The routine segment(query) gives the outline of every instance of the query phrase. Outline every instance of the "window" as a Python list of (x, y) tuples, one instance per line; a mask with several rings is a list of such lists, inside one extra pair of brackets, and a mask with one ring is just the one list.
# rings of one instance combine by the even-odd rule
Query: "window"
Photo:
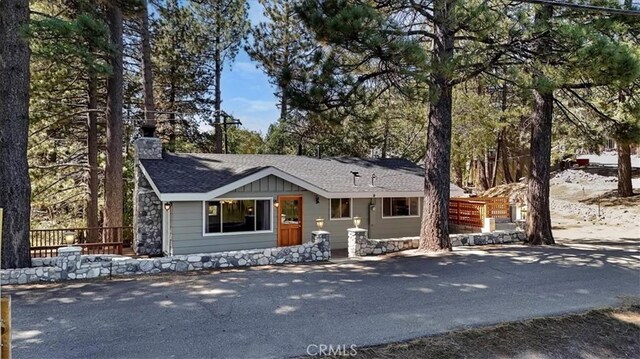
[(419, 216), (419, 197), (394, 197), (392, 198), (383, 198), (383, 217), (404, 217)]
[(271, 230), (271, 200), (251, 200), (222, 200), (205, 202), (205, 233), (227, 233), (244, 232), (267, 231)]
[(345, 198), (334, 198), (330, 200), (330, 219), (347, 219), (351, 218), (351, 199)]

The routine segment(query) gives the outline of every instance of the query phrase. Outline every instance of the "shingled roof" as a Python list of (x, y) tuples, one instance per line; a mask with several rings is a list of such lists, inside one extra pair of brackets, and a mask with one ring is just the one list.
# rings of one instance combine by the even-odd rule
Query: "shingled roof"
[[(160, 194), (169, 193), (207, 193), (259, 173), (266, 173), (268, 169), (274, 169), (279, 173), (287, 174), (299, 180), (309, 190), (319, 190), (336, 195), (345, 194), (359, 194), (410, 193), (422, 192), (424, 184), (423, 169), (409, 160), (401, 159), (320, 158), (286, 155), (247, 155), (225, 154), (172, 154), (164, 153), (162, 159), (145, 159), (140, 161), (146, 172)], [(360, 177), (356, 179), (355, 187), (352, 172), (358, 172)], [(457, 186), (452, 185), (452, 191), (463, 192)], [(375, 178), (372, 186), (372, 177), (375, 173)]]

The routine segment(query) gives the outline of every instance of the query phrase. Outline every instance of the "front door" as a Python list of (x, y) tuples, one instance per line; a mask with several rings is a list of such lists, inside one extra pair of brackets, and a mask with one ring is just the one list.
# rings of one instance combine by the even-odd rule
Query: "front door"
[(302, 196), (278, 196), (278, 246), (289, 246), (302, 244)]

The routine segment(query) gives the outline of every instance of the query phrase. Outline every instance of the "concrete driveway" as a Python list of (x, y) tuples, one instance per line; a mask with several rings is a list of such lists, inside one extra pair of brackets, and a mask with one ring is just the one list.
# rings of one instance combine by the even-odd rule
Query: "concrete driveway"
[[(354, 261), (340, 260), (334, 263), (272, 267), (180, 275), (14, 287), (3, 290), (13, 295), (14, 357), (19, 358), (121, 358), (282, 357), (305, 354), (309, 345), (367, 345), (407, 339), (463, 327), (584, 310), (595, 307), (615, 305), (620, 296), (640, 296), (638, 241), (623, 241), (605, 246), (534, 248), (519, 246), (465, 249), (458, 249), (451, 254), (431, 256), (412, 253)], [(314, 354), (318, 347), (312, 346), (309, 350)]]

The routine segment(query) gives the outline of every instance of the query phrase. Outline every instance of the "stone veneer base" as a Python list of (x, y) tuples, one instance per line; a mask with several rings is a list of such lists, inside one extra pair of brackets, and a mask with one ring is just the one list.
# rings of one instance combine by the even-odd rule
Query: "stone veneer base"
[(199, 254), (173, 256), (157, 258), (135, 258), (116, 256), (90, 256), (80, 255), (81, 247), (66, 247), (60, 248), (58, 257), (33, 259), (33, 268), (5, 269), (0, 271), (1, 285), (21, 284), (118, 276), (141, 275), (160, 273), (193, 271), (205, 269), (232, 268), (262, 265), (282, 264), (325, 261), (331, 259), (330, 236), (329, 232), (321, 231), (312, 232), (312, 241), (296, 246)]
[[(349, 257), (354, 257), (372, 255), (379, 255), (418, 248), (419, 242), (419, 237), (410, 237), (391, 239), (383, 239), (379, 240), (367, 238), (367, 230), (358, 228), (352, 228), (348, 230), (348, 253)], [(450, 235), (452, 246), (468, 246), (494, 244), (501, 244), (522, 242), (525, 238), (525, 232), (517, 230), (515, 231), (496, 231), (489, 233), (474, 233), (454, 234)]]

